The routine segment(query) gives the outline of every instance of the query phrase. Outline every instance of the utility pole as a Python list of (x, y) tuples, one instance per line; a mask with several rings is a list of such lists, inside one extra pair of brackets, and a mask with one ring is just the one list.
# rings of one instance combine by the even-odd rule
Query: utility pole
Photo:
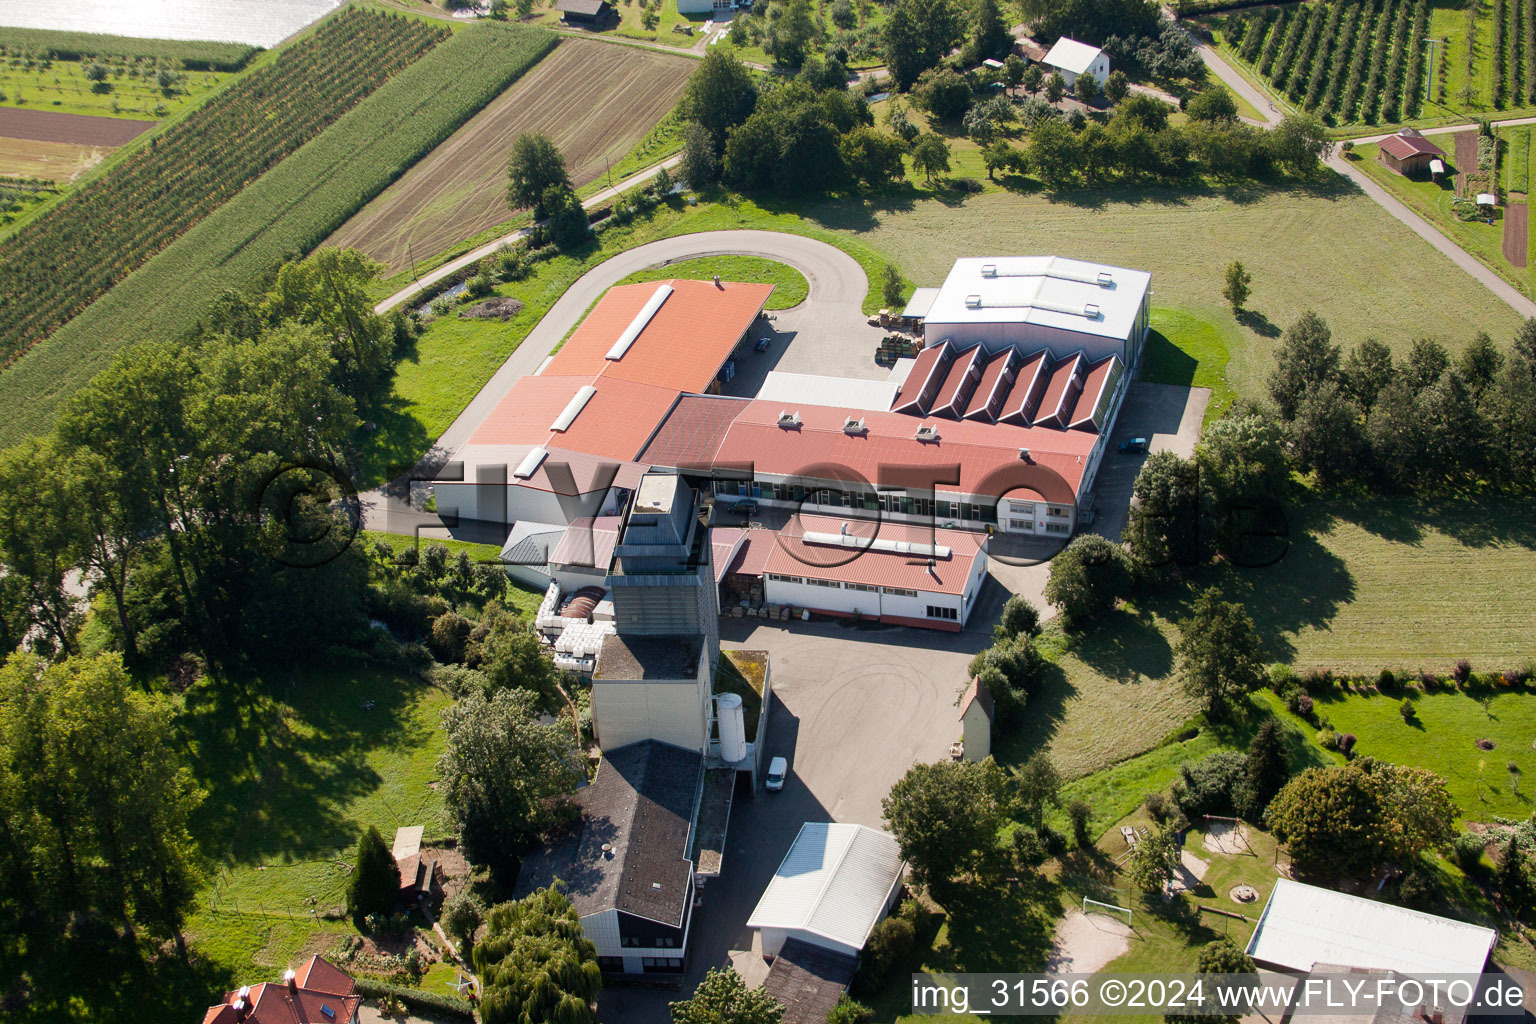
[(1428, 62), (1428, 71), (1426, 77), (1426, 90), (1425, 101), (1431, 101), (1434, 78), (1434, 64), (1435, 46), (1447, 44), (1446, 39), (1425, 39), (1429, 47)]

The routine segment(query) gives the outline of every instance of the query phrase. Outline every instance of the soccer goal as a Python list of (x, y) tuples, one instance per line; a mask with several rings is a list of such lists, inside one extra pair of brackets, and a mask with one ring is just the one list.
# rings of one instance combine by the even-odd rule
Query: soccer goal
[(1085, 915), (1092, 912), (1105, 913), (1123, 913), (1126, 918), (1127, 925), (1133, 927), (1133, 911), (1129, 908), (1092, 899), (1085, 896), (1083, 900), (1082, 911)]

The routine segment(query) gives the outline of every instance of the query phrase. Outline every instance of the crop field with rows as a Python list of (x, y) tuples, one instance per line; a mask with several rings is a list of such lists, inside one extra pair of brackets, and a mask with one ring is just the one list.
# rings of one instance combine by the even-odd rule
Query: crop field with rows
[(1418, 117), (1424, 92), (1425, 40), (1430, 22), (1430, 0), (1342, 0), (1334, 3), (1311, 3), (1237, 13), (1224, 18), (1221, 37), (1228, 48), (1295, 106), (1315, 113), (1331, 124), (1393, 123)]
[(1436, 119), (1448, 120), (1536, 107), (1536, 0), (1322, 0), (1294, 5), (1234, 11), (1206, 19), (1225, 51), (1294, 106), (1316, 113), (1332, 125), (1380, 125)]
[(451, 34), (420, 20), (349, 9), (323, 21), (318, 29), (137, 148), (118, 164), (0, 243), (0, 365), (6, 365), (95, 301), (176, 238), (313, 138), (390, 78)]
[(247, 290), (285, 260), (310, 251), (419, 160), (427, 155), (546, 54), (558, 39), (553, 33), (527, 27), (486, 21), (463, 27), (384, 84), (318, 136), (200, 221), (77, 317), (30, 350), (0, 376), (0, 446), (48, 428), (61, 402), (108, 364), (128, 344), (151, 337), (175, 339), (188, 333), (225, 289)]

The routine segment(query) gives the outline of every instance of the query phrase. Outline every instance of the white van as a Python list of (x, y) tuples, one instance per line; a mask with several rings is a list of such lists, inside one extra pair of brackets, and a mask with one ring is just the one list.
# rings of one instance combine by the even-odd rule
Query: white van
[(765, 781), (765, 788), (769, 791), (779, 791), (783, 789), (787, 773), (787, 760), (781, 756), (776, 756), (771, 759)]

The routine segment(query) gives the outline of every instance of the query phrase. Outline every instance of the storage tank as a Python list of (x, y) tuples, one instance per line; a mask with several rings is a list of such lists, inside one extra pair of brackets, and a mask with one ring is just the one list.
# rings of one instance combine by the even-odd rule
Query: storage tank
[(747, 755), (745, 732), (743, 702), (739, 695), (727, 693), (719, 696), (716, 702), (717, 716), (721, 755), (726, 762), (731, 763), (743, 760)]

